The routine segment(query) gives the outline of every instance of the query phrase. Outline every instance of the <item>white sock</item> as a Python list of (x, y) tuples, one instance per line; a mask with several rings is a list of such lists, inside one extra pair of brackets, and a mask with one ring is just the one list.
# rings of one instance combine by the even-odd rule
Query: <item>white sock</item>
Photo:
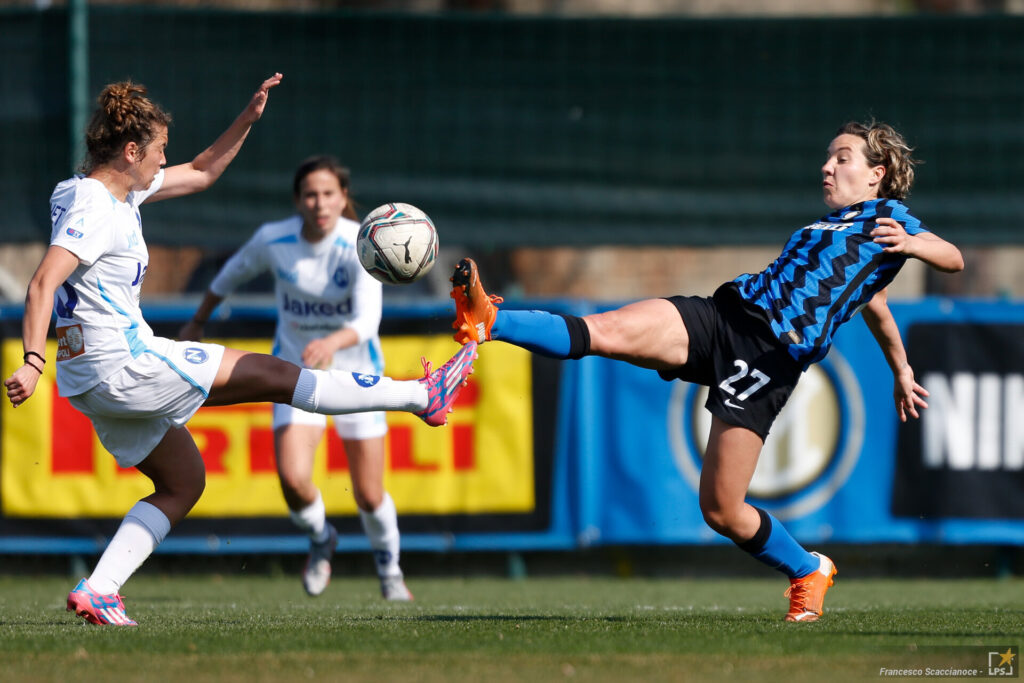
[(122, 523), (104, 551), (92, 574), (88, 579), (88, 583), (95, 592), (105, 595), (119, 592), (120, 588), (147, 558), (166, 536), (171, 526), (169, 519), (158, 508), (147, 502), (139, 501), (126, 515)]
[(316, 497), (313, 503), (297, 511), (290, 510), (289, 514), (294, 524), (307, 533), (314, 542), (321, 542), (327, 539), (329, 533), (326, 523), (325, 505), (318, 489)]
[(414, 412), (423, 410), (427, 407), (429, 398), (426, 386), (415, 380), (399, 381), (386, 377), (339, 370), (316, 370), (302, 369), (290, 404), (305, 411), (330, 415), (374, 411), (399, 411)]
[(393, 500), (385, 490), (381, 504), (371, 512), (360, 511), (360, 516), (363, 527), (373, 549), (376, 567), (379, 576), (392, 576), (402, 574), (399, 567), (400, 537), (397, 521), (397, 513)]

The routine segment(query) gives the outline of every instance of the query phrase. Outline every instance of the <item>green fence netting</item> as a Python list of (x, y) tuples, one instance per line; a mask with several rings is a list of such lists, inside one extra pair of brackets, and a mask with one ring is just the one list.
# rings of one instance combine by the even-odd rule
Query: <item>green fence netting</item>
[[(909, 204), (940, 234), (964, 244), (1021, 243), (1024, 196), (1024, 16), (750, 20), (525, 18), (475, 14), (252, 13), (97, 7), (89, 8), (89, 91), (92, 98), (107, 81), (131, 77), (174, 115), (167, 158), (171, 164), (189, 160), (227, 126), (262, 78), (276, 70), (286, 75), (239, 157), (213, 190), (146, 209), (146, 234), (150, 243), (235, 248), (259, 223), (290, 213), (290, 174), (304, 156), (325, 151), (339, 155), (353, 170), (353, 194), (364, 212), (387, 200), (414, 203), (432, 215), (446, 243), (488, 248), (521, 245), (640, 244), (777, 244), (793, 229), (822, 214), (819, 168), (832, 133), (844, 120), (878, 118), (900, 127), (925, 161)], [(67, 12), (60, 9), (0, 11), (0, 183), (0, 222), (3, 241), (45, 240), (49, 233), (46, 200), (53, 185), (70, 172)]]

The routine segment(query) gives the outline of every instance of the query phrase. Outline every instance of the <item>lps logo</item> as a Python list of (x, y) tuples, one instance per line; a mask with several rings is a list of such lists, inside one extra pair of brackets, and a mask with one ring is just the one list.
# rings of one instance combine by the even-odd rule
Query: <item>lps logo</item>
[(988, 652), (988, 677), (1016, 677), (1015, 660), (1018, 653), (1014, 653), (1011, 647), (1007, 647), (1005, 652), (991, 651)]
[[(826, 503), (845, 482), (856, 464), (863, 440), (864, 406), (858, 383), (844, 359), (834, 349), (825, 360), (810, 367), (800, 380), (784, 408), (775, 421), (763, 447), (749, 489), (750, 502), (766, 509), (781, 519), (800, 517), (814, 511)], [(707, 387), (678, 382), (669, 403), (669, 441), (677, 467), (695, 492), (699, 489), (700, 471), (711, 423), (711, 414), (703, 407), (707, 396)]]
[(184, 355), (185, 360), (193, 364), (201, 364), (206, 362), (208, 358), (207, 352), (201, 348), (195, 347), (185, 348)]
[(352, 375), (357, 384), (363, 387), (368, 388), (374, 386), (379, 382), (380, 378), (379, 376), (369, 374), (365, 374), (353, 372)]

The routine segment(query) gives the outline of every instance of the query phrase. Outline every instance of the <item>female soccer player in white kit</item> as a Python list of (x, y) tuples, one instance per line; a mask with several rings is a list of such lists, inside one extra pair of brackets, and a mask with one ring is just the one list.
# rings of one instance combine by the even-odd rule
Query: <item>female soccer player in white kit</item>
[[(219, 303), (245, 282), (268, 270), (274, 275), (278, 317), (273, 348), (274, 355), (307, 368), (344, 368), (378, 376), (384, 371), (379, 336), (383, 286), (361, 267), (356, 251), (358, 219), (349, 197), (350, 172), (331, 156), (315, 156), (303, 161), (295, 172), (292, 189), (298, 215), (265, 224), (225, 264), (210, 285), (192, 320), (178, 333), (181, 339), (200, 340), (203, 326)], [(326, 427), (326, 417), (277, 403), (273, 415), (276, 461), (282, 489), (293, 522), (310, 536), (311, 548), (302, 577), (304, 589), (312, 596), (322, 593), (330, 581), (332, 556), (337, 543), (337, 530), (327, 521), (323, 497), (312, 478), (315, 451)], [(364, 530), (370, 541), (384, 599), (404, 602), (411, 599), (399, 565), (400, 538), (395, 504), (383, 486), (386, 424), (384, 412), (366, 412), (334, 417), (334, 427), (344, 446), (349, 465), (354, 496)]]
[(457, 391), (471, 371), (476, 345), (465, 345), (444, 366), (420, 380), (403, 382), (364, 373), (304, 369), (281, 359), (208, 344), (157, 338), (143, 319), (139, 306), (140, 288), (149, 262), (142, 234), (139, 207), (143, 202), (177, 197), (206, 189), (221, 175), (264, 110), (269, 90), (281, 82), (280, 73), (264, 81), (240, 115), (211, 146), (189, 162), (164, 169), (170, 117), (145, 96), (145, 88), (127, 81), (105, 87), (86, 132), (87, 161), (83, 173), (58, 184), (51, 197), (52, 241), (28, 287), (23, 325), (24, 363), (5, 382), (8, 397), (15, 408), (32, 396), (46, 360), (46, 336), (52, 308), (57, 318), (57, 384), (60, 394), (90, 418), (101, 441), (123, 467), (133, 466), (152, 480), (155, 491), (131, 508), (92, 572), (68, 596), (67, 607), (93, 624), (136, 625), (126, 614), (118, 590), (198, 500), (206, 484), (203, 461), (185, 424), (200, 406), (259, 401), (289, 404), (308, 411), (329, 414), (398, 409), (415, 413), (431, 425), (443, 425)]

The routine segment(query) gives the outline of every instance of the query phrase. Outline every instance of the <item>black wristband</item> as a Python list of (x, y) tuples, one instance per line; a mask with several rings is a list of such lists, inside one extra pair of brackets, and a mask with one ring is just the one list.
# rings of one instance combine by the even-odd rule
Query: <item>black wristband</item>
[(33, 351), (26, 351), (23, 356), (23, 361), (27, 362), (28, 356), (35, 356), (45, 364), (46, 362), (45, 357), (38, 353)]
[(36, 370), (41, 375), (43, 374), (43, 370), (36, 366), (32, 363), (25, 359), (24, 364), (29, 366)]

